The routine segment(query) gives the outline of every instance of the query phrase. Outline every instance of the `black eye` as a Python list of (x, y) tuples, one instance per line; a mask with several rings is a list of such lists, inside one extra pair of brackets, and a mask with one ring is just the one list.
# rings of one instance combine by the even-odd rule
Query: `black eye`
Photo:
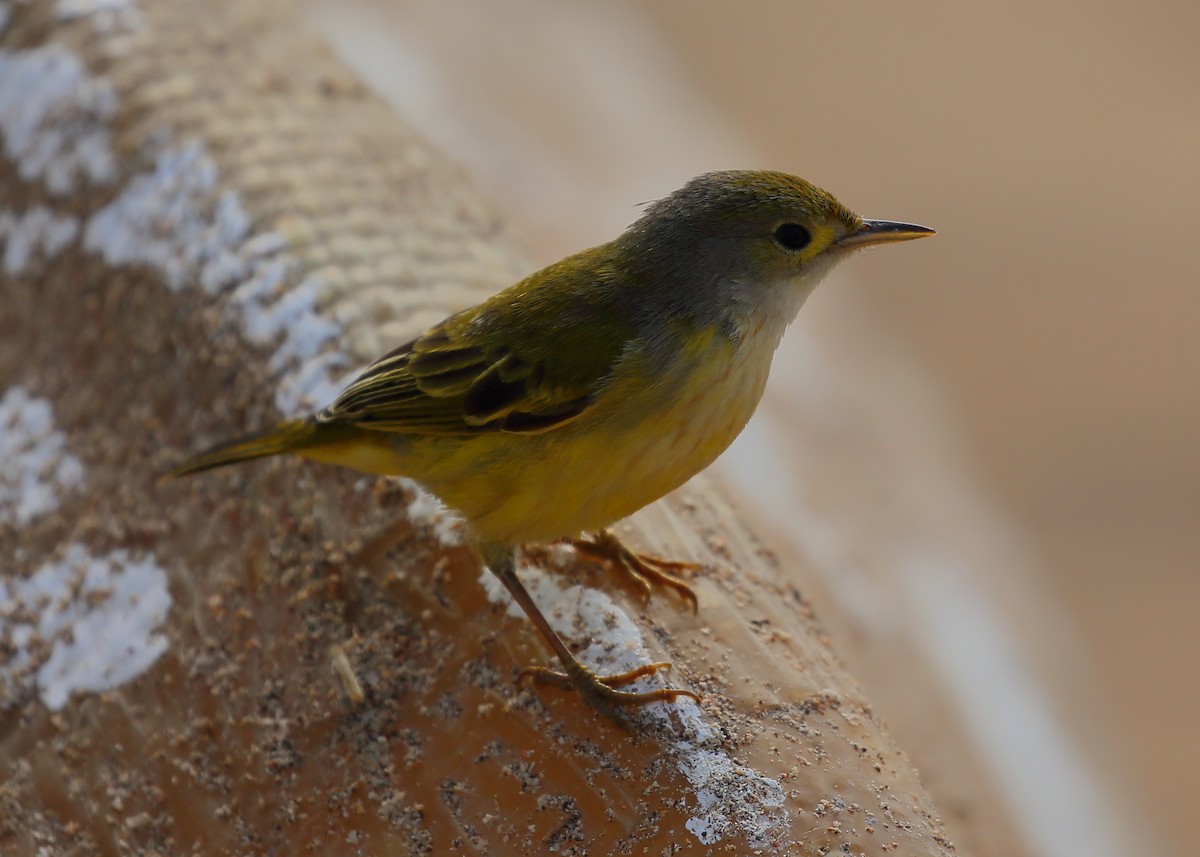
[(785, 223), (778, 227), (774, 234), (775, 240), (784, 248), (790, 250), (800, 250), (806, 247), (811, 241), (811, 234), (804, 226), (794, 223)]

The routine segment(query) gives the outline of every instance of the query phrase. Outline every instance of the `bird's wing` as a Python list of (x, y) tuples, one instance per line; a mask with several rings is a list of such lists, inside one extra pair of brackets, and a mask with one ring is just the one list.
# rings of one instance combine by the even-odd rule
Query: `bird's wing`
[(367, 368), (318, 418), (320, 422), (350, 424), (379, 431), (450, 435), (497, 431), (533, 434), (555, 429), (584, 414), (605, 384), (631, 337), (631, 327), (616, 310), (613, 291), (604, 285), (607, 269), (593, 266), (590, 272), (596, 283), (583, 290), (564, 288), (564, 277), (578, 275), (580, 268), (567, 260), (537, 274), (475, 308), (450, 317), (415, 340), (392, 351)]

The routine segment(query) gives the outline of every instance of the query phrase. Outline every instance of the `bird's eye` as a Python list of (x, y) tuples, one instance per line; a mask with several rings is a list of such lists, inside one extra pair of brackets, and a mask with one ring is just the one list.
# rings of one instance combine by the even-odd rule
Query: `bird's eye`
[(805, 248), (811, 241), (811, 233), (803, 226), (796, 223), (784, 223), (777, 228), (774, 234), (775, 240), (786, 249), (795, 251)]

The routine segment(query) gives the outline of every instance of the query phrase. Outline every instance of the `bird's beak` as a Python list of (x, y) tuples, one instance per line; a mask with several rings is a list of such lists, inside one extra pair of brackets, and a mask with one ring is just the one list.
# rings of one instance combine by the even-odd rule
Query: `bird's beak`
[(915, 239), (935, 234), (935, 230), (915, 224), (882, 220), (864, 220), (861, 227), (857, 230), (844, 236), (837, 242), (838, 246), (849, 249), (856, 249), (873, 245)]

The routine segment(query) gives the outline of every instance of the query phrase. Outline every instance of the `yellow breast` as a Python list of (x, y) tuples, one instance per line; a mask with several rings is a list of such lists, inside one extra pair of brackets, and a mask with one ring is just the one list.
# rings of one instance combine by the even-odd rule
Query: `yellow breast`
[(606, 390), (586, 416), (565, 427), (538, 435), (487, 434), (464, 439), (426, 438), (408, 445), (405, 471), (466, 517), (482, 539), (503, 542), (547, 541), (605, 527), (672, 491), (710, 464), (742, 430), (759, 402), (778, 335), (770, 342), (745, 342), (738, 348), (721, 335), (707, 334), (682, 342), (677, 362), (652, 380), (635, 364)]

